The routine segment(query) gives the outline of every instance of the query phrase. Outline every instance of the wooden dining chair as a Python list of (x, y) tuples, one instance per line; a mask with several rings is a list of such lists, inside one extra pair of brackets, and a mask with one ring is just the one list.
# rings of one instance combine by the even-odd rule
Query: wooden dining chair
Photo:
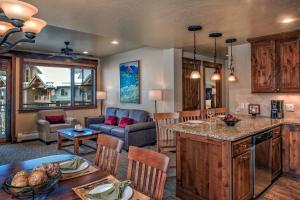
[(215, 115), (217, 116), (222, 115), (226, 115), (227, 109), (225, 108), (215, 108)]
[(160, 152), (175, 152), (176, 150), (176, 138), (174, 132), (171, 130), (164, 128), (165, 125), (174, 124), (179, 122), (179, 113), (177, 112), (173, 112), (175, 113), (154, 113), (154, 118), (156, 126), (157, 144), (157, 151)]
[(127, 179), (132, 181), (135, 189), (147, 195), (152, 199), (158, 200), (162, 200), (168, 170), (169, 166), (170, 158), (163, 154), (150, 150), (132, 146), (130, 145), (128, 155), (129, 165), (128, 163)]
[(123, 141), (117, 138), (110, 136), (102, 134), (99, 134), (97, 140), (97, 147), (95, 163), (99, 168), (100, 169), (109, 173), (109, 174), (116, 175), (119, 163), (119, 160), (120, 156), (123, 146)]
[(197, 120), (202, 119), (202, 111), (200, 110), (195, 110), (193, 111), (183, 111), (179, 112), (179, 117), (181, 122), (185, 122), (191, 120)]

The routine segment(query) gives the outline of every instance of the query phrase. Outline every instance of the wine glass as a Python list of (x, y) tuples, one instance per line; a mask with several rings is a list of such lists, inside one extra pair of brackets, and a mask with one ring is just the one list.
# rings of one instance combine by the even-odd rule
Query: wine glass
[(212, 118), (215, 117), (215, 110), (213, 109), (207, 109), (206, 113), (208, 118), (209, 118), (210, 122), (210, 127), (211, 129), (212, 122)]

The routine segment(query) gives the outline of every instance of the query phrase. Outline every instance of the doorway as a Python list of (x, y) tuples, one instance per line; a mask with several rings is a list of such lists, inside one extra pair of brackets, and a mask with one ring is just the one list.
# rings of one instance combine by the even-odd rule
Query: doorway
[(12, 60), (8, 58), (6, 58), (0, 57), (0, 142), (11, 141), (12, 141), (11, 127), (12, 107), (12, 86), (11, 88), (12, 82), (12, 72), (11, 74), (12, 68)]

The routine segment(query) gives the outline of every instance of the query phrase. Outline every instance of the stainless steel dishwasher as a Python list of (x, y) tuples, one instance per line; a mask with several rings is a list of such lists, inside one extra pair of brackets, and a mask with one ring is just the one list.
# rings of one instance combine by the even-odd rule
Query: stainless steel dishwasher
[(272, 181), (272, 155), (271, 157), (272, 151), (272, 145), (271, 141), (272, 135), (272, 130), (265, 132), (252, 137), (253, 149), (253, 168), (254, 178), (253, 182), (254, 188), (253, 189), (254, 198), (258, 197), (258, 196), (270, 186)]

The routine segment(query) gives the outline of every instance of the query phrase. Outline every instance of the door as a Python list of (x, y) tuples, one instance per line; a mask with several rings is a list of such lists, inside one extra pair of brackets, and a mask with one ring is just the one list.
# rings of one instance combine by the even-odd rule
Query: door
[(233, 200), (246, 200), (251, 199), (252, 195), (252, 183), (251, 166), (252, 168), (251, 161), (251, 155), (250, 151), (238, 156), (233, 159)]
[(281, 172), (282, 166), (282, 138), (280, 137), (277, 138), (272, 140), (272, 179), (276, 179)]
[(290, 172), (296, 175), (300, 175), (300, 137), (300, 126), (291, 126), (290, 132), (289, 145), (290, 143), (289, 150), (289, 154), (290, 152), (289, 158), (289, 162)]
[(278, 87), (280, 92), (299, 92), (300, 90), (300, 52), (299, 47), (300, 49), (300, 43), (298, 37), (296, 38), (292, 38), (278, 41), (279, 53), (279, 77), (278, 82), (279, 80)]
[(11, 141), (11, 113), (11, 100), (12, 102), (11, 95), (11, 61), (10, 59), (0, 58), (0, 141)]
[(251, 51), (252, 57), (251, 55), (252, 75), (252, 92), (276, 92), (276, 81), (275, 54), (275, 41), (262, 41), (264, 42), (260, 42), (252, 43), (251, 47)]

